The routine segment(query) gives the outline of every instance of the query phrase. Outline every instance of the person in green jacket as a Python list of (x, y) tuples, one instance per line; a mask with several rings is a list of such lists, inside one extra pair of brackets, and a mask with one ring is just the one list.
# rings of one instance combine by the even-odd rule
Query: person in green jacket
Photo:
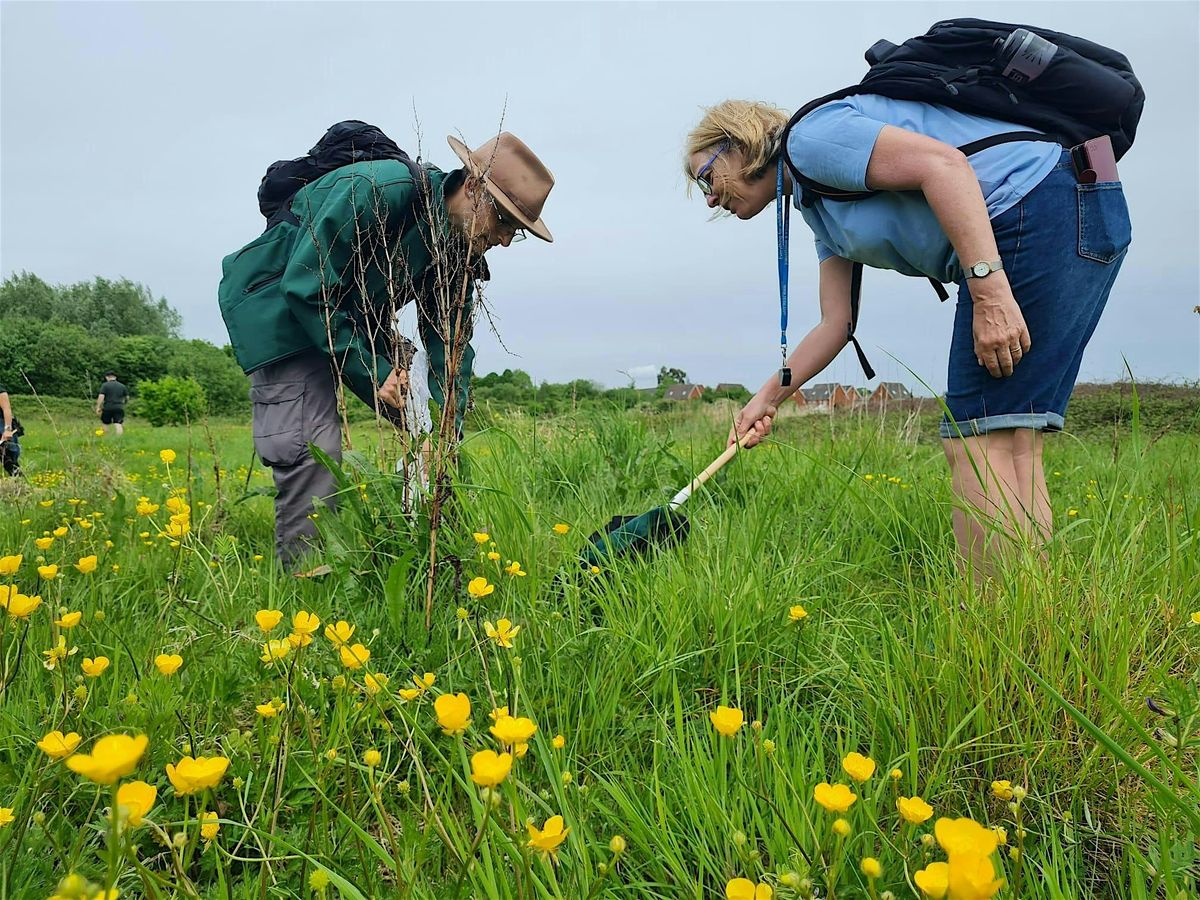
[(417, 302), (418, 332), (428, 360), (428, 393), (461, 430), (474, 354), (470, 345), (475, 281), (488, 278), (484, 254), (496, 246), (506, 247), (530, 233), (548, 242), (553, 239), (540, 214), (555, 179), (525, 143), (506, 131), (473, 151), (453, 137), (447, 139), (464, 166), (451, 172), (392, 159), (355, 162), (336, 169), (305, 185), (291, 198), (287, 215), (254, 241), (224, 259), (219, 301), (236, 359), (251, 378), (254, 444), (261, 461), (272, 469), (276, 488), (276, 554), (288, 566), (312, 545), (314, 499), (333, 507), (335, 485), (331, 474), (309, 451), (310, 443), (340, 461), (342, 439), (336, 392), (339, 380), (383, 417), (397, 423), (406, 402), (409, 355), (394, 323), (399, 308)]

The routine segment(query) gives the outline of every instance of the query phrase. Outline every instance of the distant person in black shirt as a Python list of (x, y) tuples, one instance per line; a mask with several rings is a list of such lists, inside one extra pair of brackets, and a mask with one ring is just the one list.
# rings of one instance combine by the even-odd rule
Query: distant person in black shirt
[(10, 400), (6, 387), (0, 382), (0, 463), (6, 475), (15, 476), (20, 474), (19, 460), (21, 452), (21, 448), (18, 441), (19, 433), (19, 425), (12, 411)]
[(110, 371), (104, 374), (105, 380), (96, 399), (96, 412), (105, 426), (113, 426), (118, 437), (123, 434), (124, 413), (129, 391), (127, 387), (118, 380), (115, 372)]

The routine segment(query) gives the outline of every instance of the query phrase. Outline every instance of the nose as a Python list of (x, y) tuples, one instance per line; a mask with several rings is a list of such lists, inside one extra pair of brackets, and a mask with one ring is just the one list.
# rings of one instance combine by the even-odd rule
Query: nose
[(500, 245), (507, 248), (511, 244), (514, 234), (515, 233), (506, 231), (500, 233), (499, 241)]
[(715, 208), (719, 202), (719, 197), (715, 194), (708, 194), (704, 197), (709, 208)]

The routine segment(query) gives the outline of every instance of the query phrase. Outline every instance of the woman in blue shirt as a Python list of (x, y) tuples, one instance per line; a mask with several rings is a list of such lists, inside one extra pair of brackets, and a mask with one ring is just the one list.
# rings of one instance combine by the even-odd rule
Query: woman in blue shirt
[[(806, 178), (840, 190), (881, 192), (863, 200), (799, 202), (800, 190), (785, 170), (784, 189), (816, 236), (821, 320), (791, 353), (792, 384), (783, 387), (774, 373), (738, 415), (729, 441), (753, 429), (750, 447), (768, 434), (779, 404), (830, 364), (848, 341), (852, 262), (960, 284), (950, 355), (942, 436), (955, 494), (964, 502), (953, 513), (953, 528), (962, 557), (980, 571), (990, 571), (995, 557), (1014, 536), (1038, 543), (1050, 535), (1052, 520), (1042, 461), (1043, 432), (1061, 429), (1084, 349), (1104, 307), (1130, 240), (1128, 213), (1119, 182), (1078, 185), (1068, 151), (1046, 140), (999, 144), (967, 158), (956, 147), (987, 136), (1029, 128), (929, 104), (865, 94), (835, 100), (814, 110), (789, 131), (788, 158)], [(776, 199), (780, 139), (789, 116), (771, 105), (748, 101), (726, 101), (709, 109), (687, 138), (684, 171), (704, 192), (708, 205), (746, 220), (758, 215)]]

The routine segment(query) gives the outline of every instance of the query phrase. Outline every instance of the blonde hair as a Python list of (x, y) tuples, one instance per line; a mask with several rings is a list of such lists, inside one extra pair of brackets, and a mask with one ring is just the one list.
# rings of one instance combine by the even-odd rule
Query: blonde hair
[(747, 180), (758, 177), (775, 158), (778, 152), (781, 133), (789, 118), (788, 114), (779, 107), (761, 101), (727, 100), (706, 109), (703, 118), (687, 135), (682, 165), (689, 184), (694, 179), (689, 158), (697, 152), (712, 149), (726, 140), (742, 153), (745, 161), (741, 176)]

